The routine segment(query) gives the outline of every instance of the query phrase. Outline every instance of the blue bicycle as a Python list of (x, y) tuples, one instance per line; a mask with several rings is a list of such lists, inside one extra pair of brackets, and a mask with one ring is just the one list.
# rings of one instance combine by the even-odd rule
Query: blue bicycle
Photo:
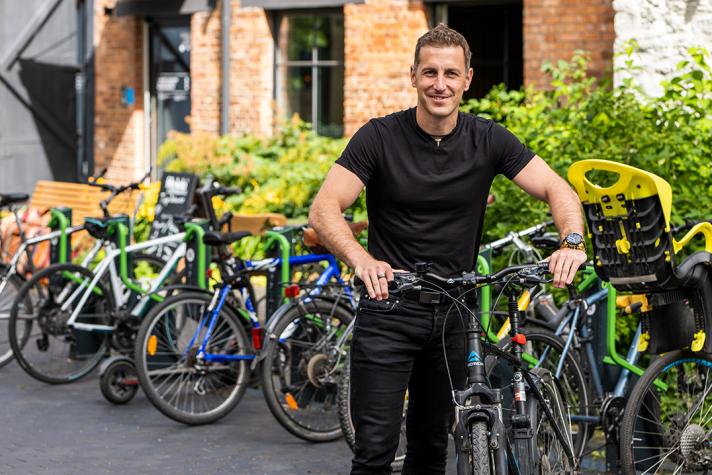
[[(191, 291), (178, 293), (152, 309), (143, 321), (136, 340), (135, 357), (140, 383), (150, 401), (165, 415), (177, 421), (191, 425), (211, 423), (225, 416), (236, 406), (255, 376), (260, 378), (268, 404), (280, 423), (292, 433), (308, 440), (329, 440), (341, 436), (336, 405), (336, 374), (330, 375), (329, 362), (339, 335), (345, 331), (353, 317), (352, 295), (348, 285), (342, 280), (337, 260), (330, 254), (287, 255), (256, 261), (244, 261), (230, 255), (226, 246), (248, 235), (244, 233), (223, 233), (207, 232), (203, 241), (218, 250), (222, 281), (212, 293)], [(268, 269), (281, 268), (283, 276), (290, 273), (283, 270), (311, 263), (327, 263), (321, 273), (306, 290), (293, 285), (283, 285), (288, 297), (298, 297), (279, 308), (262, 328), (254, 307), (255, 297), (249, 277)]]

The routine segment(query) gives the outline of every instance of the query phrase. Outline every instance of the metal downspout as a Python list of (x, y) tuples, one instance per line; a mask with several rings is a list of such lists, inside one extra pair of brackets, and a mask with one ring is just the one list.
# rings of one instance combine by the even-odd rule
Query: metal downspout
[(230, 79), (230, 28), (231, 24), (230, 19), (231, 10), (230, 5), (231, 0), (222, 0), (221, 5), (222, 41), (221, 70), (222, 68), (221, 99), (221, 116), (220, 133), (223, 135), (229, 132), (229, 100), (230, 89), (229, 85)]

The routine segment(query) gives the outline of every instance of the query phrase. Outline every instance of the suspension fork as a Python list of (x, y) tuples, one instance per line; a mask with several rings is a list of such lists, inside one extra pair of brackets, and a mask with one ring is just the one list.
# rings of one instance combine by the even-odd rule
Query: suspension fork
[(505, 429), (502, 421), (501, 406), (502, 402), (501, 391), (497, 388), (490, 388), (487, 380), (485, 362), (483, 355), (483, 343), (480, 337), (482, 330), (481, 324), (474, 312), (468, 312), (467, 345), (467, 382), (465, 390), (453, 390), (453, 397), (456, 417), (453, 432), (458, 457), (467, 455), (471, 427), (473, 423), (485, 421), (489, 432), (488, 449), (494, 454), (495, 468), (496, 475), (505, 475), (507, 471), (506, 450), (506, 438)]

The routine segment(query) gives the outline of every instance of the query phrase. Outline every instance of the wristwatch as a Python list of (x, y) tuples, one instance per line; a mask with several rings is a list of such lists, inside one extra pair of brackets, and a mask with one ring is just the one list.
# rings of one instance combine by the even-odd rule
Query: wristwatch
[(578, 233), (571, 233), (564, 237), (560, 244), (560, 248), (566, 248), (580, 250), (586, 253), (586, 247), (584, 239), (582, 235)]

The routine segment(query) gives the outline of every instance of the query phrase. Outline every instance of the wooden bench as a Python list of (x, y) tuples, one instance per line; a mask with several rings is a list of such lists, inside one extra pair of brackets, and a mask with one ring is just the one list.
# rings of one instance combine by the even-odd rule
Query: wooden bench
[(248, 231), (253, 235), (262, 235), (266, 230), (276, 226), (283, 226), (287, 225), (287, 219), (284, 215), (276, 213), (258, 213), (256, 214), (234, 214), (230, 222), (230, 229), (233, 231)]
[[(30, 208), (37, 208), (41, 213), (53, 207), (65, 206), (72, 209), (72, 224), (77, 225), (82, 223), (86, 217), (103, 217), (102, 211), (99, 205), (100, 201), (108, 197), (110, 192), (86, 184), (41, 180), (37, 182), (29, 203)], [(111, 214), (123, 213), (133, 215), (140, 192), (136, 191), (128, 191), (116, 197), (110, 204), (108, 209)]]

